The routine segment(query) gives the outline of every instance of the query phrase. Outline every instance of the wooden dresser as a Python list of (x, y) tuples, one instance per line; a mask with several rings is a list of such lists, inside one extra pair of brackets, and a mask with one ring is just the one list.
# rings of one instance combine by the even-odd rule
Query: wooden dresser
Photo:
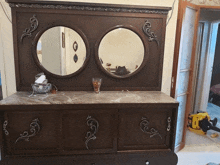
[[(174, 99), (161, 92), (161, 85), (163, 62), (164, 43), (167, 13), (171, 8), (104, 4), (39, 1), (15, 0), (7, 0), (12, 10), (15, 63), (17, 92), (0, 102), (1, 129), (0, 134), (2, 164), (19, 165), (33, 165), (37, 164), (54, 165), (177, 165), (177, 157), (174, 150), (178, 104)], [(32, 94), (32, 85), (35, 80), (35, 76), (41, 72), (45, 73), (47, 80), (58, 88), (57, 94)], [(101, 92), (97, 94), (93, 89), (92, 78), (102, 78)]]

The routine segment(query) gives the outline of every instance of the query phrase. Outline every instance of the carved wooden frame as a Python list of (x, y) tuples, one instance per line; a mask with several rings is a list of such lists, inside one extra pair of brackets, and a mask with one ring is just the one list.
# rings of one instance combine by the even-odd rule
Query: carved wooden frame
[(32, 51), (34, 60), (36, 64), (43, 72), (52, 76), (56, 78), (60, 78), (64, 79), (67, 78), (72, 77), (78, 74), (84, 70), (89, 60), (90, 56), (90, 48), (88, 40), (84, 33), (78, 28), (77, 27), (62, 25), (61, 23), (59, 26), (61, 26), (69, 28), (73, 30), (78, 33), (84, 42), (84, 43), (86, 47), (86, 58), (81, 68), (79, 69), (75, 72), (71, 74), (65, 75), (63, 76), (52, 73), (43, 67), (43, 66), (39, 61), (37, 54), (37, 45), (38, 41), (43, 34), (45, 32), (51, 28), (55, 27), (59, 27), (57, 26), (59, 25), (53, 26), (49, 26), (44, 29), (39, 31), (36, 35), (33, 42), (32, 43)]
[[(60, 2), (46, 2), (19, 0), (8, 0), (12, 9), (12, 13), (13, 29), (15, 60), (16, 81), (17, 91), (31, 91), (31, 85), (34, 81), (34, 76), (39, 73), (44, 72), (49, 82), (57, 86), (58, 90), (69, 91), (73, 90), (78, 91), (92, 91), (93, 87), (91, 81), (93, 77), (99, 77), (103, 79), (101, 90), (107, 91), (124, 90), (128, 90), (132, 91), (137, 90), (145, 90), (157, 91), (161, 90), (163, 63), (164, 43), (166, 23), (167, 14), (170, 8), (164, 7), (152, 7), (129, 5), (118, 5), (86, 3)], [(145, 46), (145, 51), (149, 50), (149, 55), (144, 66), (140, 67), (133, 73), (121, 78), (112, 76), (103, 71), (96, 59), (96, 54), (97, 44), (105, 32), (109, 32), (109, 29), (113, 29), (118, 26), (130, 26), (135, 28), (130, 30), (132, 30), (140, 36)], [(60, 25), (68, 27), (78, 32), (85, 42), (87, 49), (87, 57), (83, 67), (75, 73), (64, 76), (60, 76), (49, 72), (44, 68), (40, 64), (36, 54), (36, 49), (37, 41), (41, 35), (45, 30), (55, 26), (62, 26)], [(38, 28), (32, 33), (32, 37), (24, 39), (22, 43), (18, 41), (23, 33), (24, 29), (30, 26), (29, 20), (35, 13), (38, 20)], [(143, 31), (143, 27), (147, 19), (150, 22), (152, 26), (150, 30), (155, 33), (160, 44), (159, 46), (154, 42), (149, 42), (149, 37)], [(90, 22), (85, 24), (85, 20)]]

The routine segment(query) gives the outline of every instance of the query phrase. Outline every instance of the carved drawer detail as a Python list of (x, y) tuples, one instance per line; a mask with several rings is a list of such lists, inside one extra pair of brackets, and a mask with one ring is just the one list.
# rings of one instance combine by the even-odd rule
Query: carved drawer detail
[(88, 110), (66, 111), (64, 112), (62, 118), (62, 135), (63, 149), (65, 154), (71, 153), (74, 154), (84, 154), (101, 153), (105, 152), (106, 153), (116, 151), (117, 139), (117, 111), (113, 109), (114, 110), (104, 110)]
[(87, 124), (90, 128), (90, 131), (87, 132), (86, 137), (87, 140), (85, 142), (86, 147), (89, 151), (88, 145), (88, 142), (91, 140), (95, 140), (96, 138), (96, 134), (98, 131), (99, 125), (98, 121), (90, 116), (88, 116), (87, 119)]
[(40, 130), (39, 119), (37, 118), (33, 120), (30, 125), (30, 130), (31, 134), (30, 135), (28, 131), (25, 131), (21, 134), (20, 135), (15, 142), (16, 143), (21, 140), (29, 141), (30, 137), (33, 137), (37, 135)]
[(57, 153), (59, 145), (59, 128), (60, 130), (59, 123), (59, 113), (52, 111), (48, 112), (42, 111), (19, 111), (15, 111), (5, 113), (5, 118), (8, 122), (7, 127), (4, 127), (3, 131), (7, 131), (10, 132), (10, 136), (5, 136), (5, 142), (7, 147), (7, 151), (9, 155), (30, 155), (34, 153), (43, 154)]
[(160, 136), (161, 140), (162, 138), (162, 137), (157, 130), (153, 128), (149, 128), (149, 124), (148, 120), (144, 117), (142, 117), (140, 125), (140, 127), (142, 131), (143, 132), (150, 135), (150, 139), (151, 138), (157, 135)]
[(119, 128), (118, 149), (121, 150), (140, 150), (161, 149), (166, 149), (171, 148), (170, 137), (171, 131), (171, 109), (162, 109), (156, 109), (123, 109), (119, 111)]

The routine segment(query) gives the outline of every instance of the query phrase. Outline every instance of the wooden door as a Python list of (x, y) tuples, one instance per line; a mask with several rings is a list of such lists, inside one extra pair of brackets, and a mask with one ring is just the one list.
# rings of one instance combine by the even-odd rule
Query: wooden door
[(128, 151), (137, 150), (148, 150), (159, 149), (164, 150), (173, 149), (172, 141), (173, 141), (172, 137), (173, 127), (172, 123), (174, 122), (174, 117), (172, 114), (175, 109), (171, 108), (160, 108), (154, 107), (156, 108), (136, 109), (121, 109), (119, 112), (119, 131), (118, 146), (118, 150), (123, 151), (130, 150)]
[(176, 140), (175, 145), (177, 151), (184, 147), (185, 143), (185, 137), (187, 122), (188, 115), (191, 110), (192, 99), (193, 87), (192, 89), (193, 84), (193, 80), (195, 61), (196, 44), (197, 36), (198, 22), (199, 20), (200, 8), (197, 6), (185, 1), (181, 1), (180, 0), (177, 26), (176, 39), (174, 55), (174, 60), (172, 80), (171, 95), (173, 97), (180, 103), (179, 108), (177, 120)]
[(54, 111), (24, 111), (20, 111), (13, 111), (5, 113), (5, 119), (3, 129), (5, 134), (6, 144), (6, 153), (9, 155), (23, 155), (28, 156), (37, 154), (40, 155), (49, 154), (47, 155), (54, 154), (58, 154), (60, 146), (59, 141), (60, 143), (60, 138), (59, 113)]
[(116, 148), (117, 142), (116, 137), (117, 127), (116, 122), (117, 124), (117, 110), (115, 109), (102, 110), (102, 109), (95, 110), (82, 110), (68, 111), (68, 110), (63, 113), (62, 120), (62, 132), (63, 154), (84, 154), (105, 153), (109, 153), (116, 152)]

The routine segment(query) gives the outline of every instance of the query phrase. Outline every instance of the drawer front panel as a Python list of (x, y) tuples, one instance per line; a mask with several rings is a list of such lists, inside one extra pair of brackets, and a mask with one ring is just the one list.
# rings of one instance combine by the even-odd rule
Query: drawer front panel
[(119, 128), (118, 149), (121, 150), (137, 150), (160, 149), (167, 149), (171, 147), (170, 140), (170, 130), (172, 122), (171, 123), (172, 115), (172, 111), (167, 109), (139, 109), (137, 110), (131, 109), (129, 110), (125, 109), (119, 111)]
[(71, 151), (68, 153), (74, 153), (78, 154), (83, 153), (89, 153), (112, 152), (116, 151), (117, 142), (116, 138), (117, 128), (117, 114), (115, 110), (78, 110), (80, 111), (68, 112), (64, 113), (62, 118), (63, 144), (63, 151)]
[[(58, 152), (59, 144), (60, 131), (59, 130), (59, 114), (55, 112), (49, 112), (37, 111), (25, 112), (19, 111), (21, 112), (10, 112), (5, 114), (5, 124), (7, 121), (7, 125), (3, 129), (5, 134), (7, 146), (8, 154), (19, 154), (23, 155), (40, 153), (41, 154), (50, 153), (50, 154)], [(7, 132), (5, 132), (8, 131), (8, 135)]]

